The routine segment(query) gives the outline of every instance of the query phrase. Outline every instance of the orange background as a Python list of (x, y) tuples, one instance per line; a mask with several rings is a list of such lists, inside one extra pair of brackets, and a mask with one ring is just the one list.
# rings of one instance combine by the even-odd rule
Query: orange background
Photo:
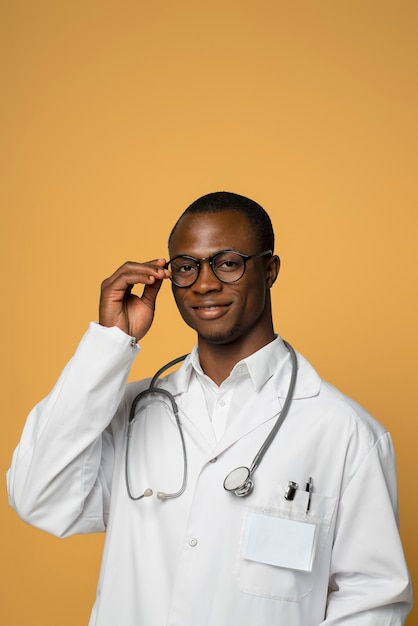
[[(418, 575), (416, 529), (417, 255), (417, 4), (415, 0), (301, 0), (297, 2), (232, 0), (162, 2), (69, 0), (3, 0), (0, 5), (1, 85), (1, 262), (2, 401), (1, 470), (4, 475), (29, 409), (48, 392), (91, 319), (96, 319), (100, 282), (125, 260), (145, 260), (166, 254), (166, 238), (178, 214), (198, 196), (221, 188), (250, 196), (265, 206), (273, 218), (283, 270), (273, 292), (276, 329), (314, 364), (322, 376), (359, 401), (392, 431), (398, 459), (401, 528), (406, 554), (414, 578)], [(24, 525), (7, 505), (5, 488), (1, 489), (1, 536), (0, 623), (9, 626), (70, 626), (86, 624), (94, 597), (103, 539), (100, 535), (60, 540)], [(155, 324), (143, 343), (143, 354), (134, 367), (132, 377), (148, 375), (166, 361), (190, 349), (195, 339), (176, 313), (168, 284), (161, 293)], [(412, 613), (407, 626), (418, 623)]]

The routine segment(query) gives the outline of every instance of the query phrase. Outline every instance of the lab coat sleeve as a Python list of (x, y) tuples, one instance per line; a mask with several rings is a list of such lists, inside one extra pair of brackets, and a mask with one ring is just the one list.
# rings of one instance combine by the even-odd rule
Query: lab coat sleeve
[(63, 536), (71, 534), (103, 531), (106, 526), (106, 518), (109, 508), (111, 478), (113, 466), (113, 441), (110, 423), (123, 396), (129, 371), (138, 349), (135, 341), (117, 328), (108, 329), (92, 323), (83, 338), (75, 354), (65, 368), (51, 393), (33, 409), (28, 418), (19, 444), (14, 452), (10, 469), (7, 475), (7, 481), (10, 504), (26, 522), (53, 534)]
[(409, 611), (412, 600), (411, 586), (400, 540), (398, 527), (396, 474), (393, 448), (390, 436), (387, 432), (379, 438), (349, 483), (341, 497), (331, 561), (330, 592), (324, 626), (402, 626)]

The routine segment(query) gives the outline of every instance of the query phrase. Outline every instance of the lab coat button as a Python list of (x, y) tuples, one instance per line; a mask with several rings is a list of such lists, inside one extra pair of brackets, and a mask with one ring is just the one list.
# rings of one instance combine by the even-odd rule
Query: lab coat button
[(195, 547), (197, 544), (198, 543), (196, 538), (192, 538), (189, 540), (189, 544), (191, 547)]
[(214, 463), (217, 462), (218, 458), (217, 460), (217, 457), (213, 457), (215, 458), (210, 459), (210, 463)]

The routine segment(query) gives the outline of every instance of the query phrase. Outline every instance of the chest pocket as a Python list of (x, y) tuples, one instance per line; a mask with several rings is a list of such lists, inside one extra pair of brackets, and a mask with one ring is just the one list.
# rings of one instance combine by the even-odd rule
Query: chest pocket
[[(332, 531), (334, 524), (334, 514), (336, 507), (336, 499), (318, 494), (312, 494), (309, 513), (306, 513), (308, 494), (302, 491), (298, 491), (294, 500), (289, 502), (283, 499), (277, 506), (266, 506), (258, 505), (246, 506), (242, 516), (239, 545), (235, 571), (240, 591), (251, 595), (285, 601), (294, 602), (300, 601), (311, 593), (315, 582), (318, 583), (318, 573), (321, 565), (328, 567), (332, 542)], [(280, 546), (288, 539), (295, 545), (295, 556), (292, 551), (287, 545), (282, 555)], [(313, 534), (312, 548), (312, 561), (307, 556), (307, 552), (310, 548), (310, 538)], [(259, 546), (254, 550), (248, 548), (248, 539), (251, 534), (253, 545)], [(276, 546), (270, 557), (264, 558), (269, 549), (269, 545)], [(286, 563), (286, 566), (273, 564), (277, 562)], [(291, 537), (293, 527), (296, 536)], [(274, 533), (283, 534), (274, 538)], [(298, 541), (302, 544), (299, 551)], [(310, 527), (300, 527), (306, 524)], [(254, 537), (258, 532), (260, 537)], [(296, 552), (300, 553), (298, 558)]]

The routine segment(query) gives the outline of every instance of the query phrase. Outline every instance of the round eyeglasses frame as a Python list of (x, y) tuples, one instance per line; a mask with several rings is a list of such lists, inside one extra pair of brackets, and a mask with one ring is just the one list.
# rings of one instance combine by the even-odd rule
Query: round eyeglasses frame
[[(236, 282), (242, 278), (245, 273), (247, 261), (269, 255), (273, 254), (273, 250), (268, 250), (252, 255), (247, 255), (230, 249), (226, 249), (217, 252), (213, 255), (209, 257), (196, 258), (189, 255), (177, 255), (168, 261), (165, 266), (166, 269), (170, 269), (172, 262), (179, 258), (180, 258), (192, 261), (196, 264), (197, 270), (195, 276), (189, 284), (180, 284), (174, 280), (172, 276), (170, 278), (174, 285), (180, 288), (187, 288), (192, 286), (197, 280), (200, 274), (201, 266), (203, 262), (207, 262), (209, 265), (215, 277), (221, 282), (227, 284), (231, 284)], [(225, 278), (221, 278), (216, 272), (216, 263), (215, 265), (216, 258), (225, 253), (232, 253), (239, 256), (243, 261), (242, 274), (232, 280), (225, 280)]]

